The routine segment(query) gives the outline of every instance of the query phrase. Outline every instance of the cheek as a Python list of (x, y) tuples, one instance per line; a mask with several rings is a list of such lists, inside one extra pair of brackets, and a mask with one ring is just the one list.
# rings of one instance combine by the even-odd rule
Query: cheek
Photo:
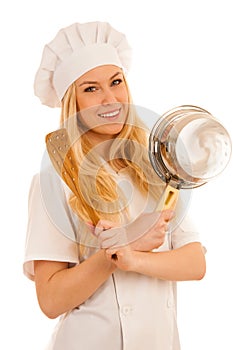
[(77, 97), (77, 103), (80, 111), (81, 110), (87, 109), (98, 104), (97, 101), (97, 99), (95, 95), (90, 93), (90, 94), (81, 97)]
[(77, 98), (77, 102), (78, 104), (79, 110), (82, 110), (88, 108), (90, 104), (90, 101), (88, 99), (84, 98), (79, 98), (78, 100)]
[(129, 97), (128, 92), (126, 88), (127, 87), (124, 87), (118, 91), (118, 100), (122, 101), (120, 102), (128, 103), (129, 101)]
[(96, 106), (86, 106), (82, 108), (81, 107), (78, 114), (78, 118), (83, 125), (89, 129), (90, 129), (98, 125), (98, 121), (96, 120), (97, 108)]

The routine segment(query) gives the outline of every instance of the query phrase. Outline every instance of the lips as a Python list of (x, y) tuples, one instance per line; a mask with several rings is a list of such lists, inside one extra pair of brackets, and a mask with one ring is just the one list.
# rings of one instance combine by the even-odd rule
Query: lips
[(117, 109), (103, 113), (98, 113), (98, 116), (102, 118), (114, 118), (118, 116), (120, 114), (121, 108), (119, 108)]

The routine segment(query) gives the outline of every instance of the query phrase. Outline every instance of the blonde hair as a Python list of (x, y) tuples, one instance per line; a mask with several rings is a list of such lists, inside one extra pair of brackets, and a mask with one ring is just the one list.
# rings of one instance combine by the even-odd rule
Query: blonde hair
[(90, 222), (95, 226), (100, 219), (106, 219), (114, 221), (118, 223), (122, 221), (122, 213), (127, 214), (127, 202), (117, 184), (115, 178), (114, 172), (109, 169), (117, 171), (121, 168), (128, 167), (128, 172), (134, 183), (145, 196), (150, 192), (157, 200), (161, 193), (161, 181), (156, 175), (149, 161), (148, 152), (148, 132), (147, 128), (137, 114), (135, 108), (131, 102), (131, 98), (129, 93), (129, 100), (127, 120), (121, 131), (113, 141), (110, 148), (108, 165), (104, 164), (102, 159), (98, 156), (98, 152), (91, 145), (83, 127), (78, 118), (78, 108), (76, 92), (76, 85), (74, 82), (68, 89), (62, 101), (61, 119), (60, 122), (61, 126), (66, 127), (72, 142), (76, 160), (79, 171), (78, 178), (78, 197), (72, 195), (69, 202), (72, 208), (77, 214), (80, 219), (85, 222)]

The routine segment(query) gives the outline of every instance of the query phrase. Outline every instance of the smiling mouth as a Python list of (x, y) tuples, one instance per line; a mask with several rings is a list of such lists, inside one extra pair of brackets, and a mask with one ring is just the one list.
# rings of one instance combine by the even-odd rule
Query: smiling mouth
[(113, 118), (117, 117), (120, 113), (121, 109), (120, 107), (119, 109), (112, 111), (104, 113), (99, 113), (98, 116), (102, 118)]

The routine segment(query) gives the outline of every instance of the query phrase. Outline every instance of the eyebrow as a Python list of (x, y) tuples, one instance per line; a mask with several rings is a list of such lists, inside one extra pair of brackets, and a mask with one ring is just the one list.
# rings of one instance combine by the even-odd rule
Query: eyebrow
[[(80, 87), (86, 84), (90, 84), (88, 85), (93, 84), (98, 84), (98, 82), (96, 81), (86, 81), (82, 82), (79, 86)], [(122, 72), (116, 72), (113, 76), (108, 79), (110, 80), (114, 79), (117, 75), (122, 74)]]

